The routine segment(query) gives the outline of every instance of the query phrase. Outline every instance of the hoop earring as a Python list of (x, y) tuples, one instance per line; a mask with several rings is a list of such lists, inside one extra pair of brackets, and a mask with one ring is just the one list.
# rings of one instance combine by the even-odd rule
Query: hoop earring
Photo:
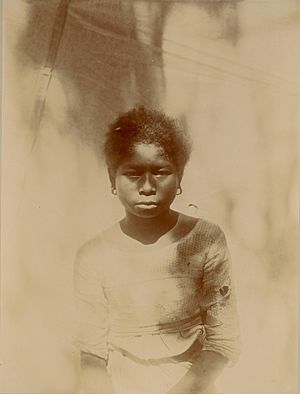
[(182, 189), (180, 185), (177, 189), (176, 195), (181, 195), (182, 193)]
[(111, 188), (111, 192), (113, 195), (117, 195), (117, 191), (116, 188), (112, 187)]

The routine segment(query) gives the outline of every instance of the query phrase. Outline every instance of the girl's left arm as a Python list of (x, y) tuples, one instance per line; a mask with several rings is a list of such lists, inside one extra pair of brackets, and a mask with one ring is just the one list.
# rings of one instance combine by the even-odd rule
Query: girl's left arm
[(237, 315), (234, 291), (232, 282), (231, 265), (230, 258), (224, 234), (216, 225), (214, 228), (205, 262), (202, 286), (202, 308), (206, 337), (199, 356), (193, 363), (189, 370), (182, 379), (168, 394), (187, 394), (194, 393), (205, 394), (213, 384), (215, 380), (227, 364), (233, 365), (236, 360), (239, 353), (239, 327)]

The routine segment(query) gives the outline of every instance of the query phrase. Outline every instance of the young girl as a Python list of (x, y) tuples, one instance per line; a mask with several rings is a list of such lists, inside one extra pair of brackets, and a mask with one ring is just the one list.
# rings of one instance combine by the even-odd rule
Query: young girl
[(125, 208), (125, 218), (86, 244), (79, 250), (75, 265), (75, 284), (79, 301), (81, 366), (85, 393), (96, 394), (210, 394), (214, 393), (214, 380), (226, 365), (235, 361), (238, 344), (238, 327), (231, 278), (229, 258), (224, 234), (217, 225), (174, 211), (170, 207), (176, 196), (182, 192), (180, 184), (190, 152), (190, 141), (177, 123), (160, 112), (139, 107), (121, 115), (111, 126), (106, 138), (104, 149), (111, 185), (112, 194), (118, 198)]

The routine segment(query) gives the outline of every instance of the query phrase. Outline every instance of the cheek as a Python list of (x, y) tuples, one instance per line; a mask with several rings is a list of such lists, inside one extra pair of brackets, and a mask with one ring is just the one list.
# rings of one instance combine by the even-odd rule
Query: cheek
[(135, 190), (136, 187), (133, 182), (128, 181), (126, 178), (119, 178), (121, 179), (117, 179), (116, 184), (117, 195), (121, 201), (129, 199), (132, 195), (132, 194)]
[(176, 195), (178, 185), (177, 178), (173, 177), (175, 178), (170, 179), (164, 186), (163, 188), (165, 196), (167, 196), (171, 199), (174, 199)]

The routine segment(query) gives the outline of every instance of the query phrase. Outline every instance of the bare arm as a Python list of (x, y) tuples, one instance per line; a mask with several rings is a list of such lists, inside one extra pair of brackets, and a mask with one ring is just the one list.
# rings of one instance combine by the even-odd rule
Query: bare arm
[(215, 380), (224, 368), (228, 360), (220, 354), (212, 351), (202, 351), (199, 356), (197, 360), (193, 362), (193, 364), (189, 370), (184, 376), (167, 394), (205, 394), (213, 384)]
[(81, 355), (81, 365), (82, 377), (84, 389), (84, 394), (112, 394), (114, 393), (112, 384), (111, 379), (108, 373), (106, 368), (106, 364), (105, 360), (101, 358), (94, 355), (82, 352)]

